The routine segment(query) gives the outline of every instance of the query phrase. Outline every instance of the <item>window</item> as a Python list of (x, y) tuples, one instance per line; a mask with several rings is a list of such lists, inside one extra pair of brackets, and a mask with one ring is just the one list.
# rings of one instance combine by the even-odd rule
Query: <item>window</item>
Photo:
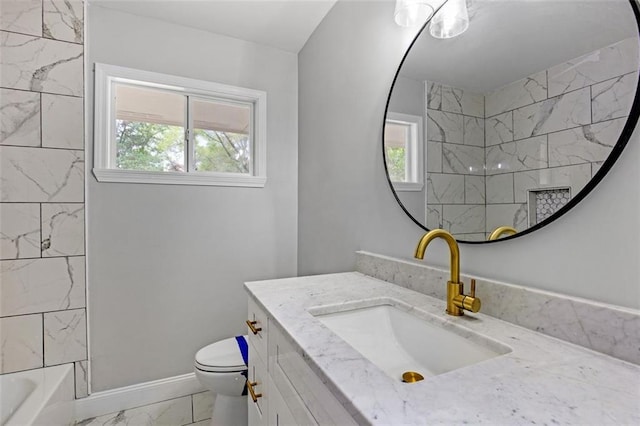
[(420, 191), (423, 187), (423, 139), (422, 118), (418, 116), (389, 112), (385, 123), (384, 142), (387, 170), (395, 189), (402, 191)]
[(99, 181), (176, 184), (263, 187), (266, 181), (266, 92), (179, 77), (101, 64), (96, 64), (95, 119), (95, 143), (94, 174)]

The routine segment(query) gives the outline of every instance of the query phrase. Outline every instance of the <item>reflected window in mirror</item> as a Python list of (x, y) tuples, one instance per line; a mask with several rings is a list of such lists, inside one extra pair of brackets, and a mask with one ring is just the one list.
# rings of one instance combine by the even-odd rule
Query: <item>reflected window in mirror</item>
[(385, 125), (385, 155), (388, 174), (395, 189), (399, 191), (422, 191), (424, 183), (423, 172), (424, 168), (423, 141), (423, 122), (422, 117), (412, 115), (396, 113), (388, 113)]

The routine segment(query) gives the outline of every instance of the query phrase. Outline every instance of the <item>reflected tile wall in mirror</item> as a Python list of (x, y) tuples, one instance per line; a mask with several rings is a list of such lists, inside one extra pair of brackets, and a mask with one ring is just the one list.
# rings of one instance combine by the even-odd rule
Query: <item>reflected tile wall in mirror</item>
[[(427, 124), (427, 210), (426, 226), (431, 229), (442, 227), (454, 233), (458, 239), (469, 241), (483, 239), (496, 227), (508, 225), (522, 231), (533, 224), (528, 217), (529, 191), (567, 186), (572, 196), (581, 191), (607, 158), (618, 139), (625, 124), (635, 92), (638, 76), (635, 70), (638, 62), (637, 39), (630, 38), (534, 74), (485, 94), (478, 94), (429, 81), (425, 82), (425, 100)], [(464, 225), (463, 218), (471, 221)]]
[(427, 186), (426, 197), (427, 227), (431, 229), (443, 228), (455, 233), (456, 237), (465, 240), (484, 240), (485, 216), (484, 208), (485, 198), (484, 164), (485, 160), (485, 142), (484, 95), (427, 81), (425, 82), (427, 127)]
[(541, 71), (526, 78), (502, 87), (485, 95), (486, 117), (492, 117), (498, 114), (513, 110), (523, 106), (532, 104), (547, 99), (547, 78), (546, 71)]
[[(528, 228), (535, 220), (522, 221), (520, 205), (529, 201), (528, 191), (557, 187), (569, 187), (572, 197), (580, 192), (591, 179), (593, 172), (608, 156), (620, 135), (630, 109), (637, 83), (637, 72), (630, 72), (638, 64), (637, 39), (630, 38), (547, 70), (550, 97), (505, 113), (503, 107), (495, 109), (502, 114), (488, 119), (486, 135), (487, 140), (486, 159), (487, 174), (499, 175), (502, 179), (487, 179), (488, 203), (504, 201), (505, 197), (498, 195), (502, 188), (509, 186), (508, 179), (513, 179), (514, 197), (515, 204), (511, 208), (515, 215), (509, 224), (519, 230)], [(503, 114), (513, 114), (513, 137), (516, 142), (495, 142), (509, 138), (508, 126), (503, 123), (509, 119)], [(533, 79), (543, 84), (541, 73), (509, 86), (522, 87)], [(574, 73), (583, 69), (586, 74), (579, 77)], [(502, 203), (501, 215), (504, 219), (506, 206)], [(540, 136), (527, 139), (532, 133)], [(505, 92), (504, 87), (495, 92)], [(575, 80), (567, 80), (570, 74)], [(493, 95), (488, 93), (487, 102)], [(487, 210), (487, 217), (493, 215)], [(491, 229), (487, 222), (487, 232)]]
[(490, 146), (513, 141), (513, 112), (509, 110), (509, 112), (497, 115), (485, 120), (485, 145)]
[(637, 80), (637, 72), (634, 72), (591, 86), (591, 90), (592, 122), (595, 123), (627, 116), (631, 105), (633, 101), (634, 90)]
[(549, 151), (549, 167), (556, 167), (577, 164), (581, 164), (587, 162), (592, 163), (603, 162), (607, 157), (611, 151), (626, 122), (626, 118), (620, 118), (590, 125), (575, 128), (550, 134), (548, 135)]
[(611, 79), (615, 77), (637, 71), (638, 65), (638, 43), (636, 38), (629, 38), (582, 56), (552, 67), (547, 70), (549, 89), (548, 97), (552, 97)]

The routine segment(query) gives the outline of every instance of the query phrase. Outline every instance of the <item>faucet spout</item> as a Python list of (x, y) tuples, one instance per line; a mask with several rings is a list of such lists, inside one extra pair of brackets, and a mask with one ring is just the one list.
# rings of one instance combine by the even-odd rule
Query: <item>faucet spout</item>
[(496, 240), (502, 235), (514, 235), (518, 232), (515, 228), (508, 226), (502, 226), (497, 228), (490, 234), (490, 235), (488, 239), (490, 241)]
[(414, 255), (416, 259), (423, 259), (427, 247), (430, 242), (437, 238), (441, 238), (445, 240), (449, 246), (451, 277), (449, 282), (447, 282), (447, 306), (446, 311), (449, 315), (456, 316), (460, 316), (464, 314), (464, 309), (473, 312), (479, 312), (481, 305), (481, 300), (475, 296), (475, 279), (471, 283), (471, 290), (470, 294), (464, 294), (464, 286), (460, 279), (460, 256), (458, 244), (453, 236), (448, 232), (442, 229), (435, 229), (423, 235), (419, 242)]
[(448, 232), (442, 229), (436, 229), (427, 233), (420, 239), (414, 255), (416, 259), (423, 259), (428, 244), (433, 240), (437, 238), (441, 238), (445, 240), (449, 246), (450, 258), (451, 282), (456, 284), (460, 282), (459, 274), (460, 266), (460, 260), (459, 247), (454, 237)]

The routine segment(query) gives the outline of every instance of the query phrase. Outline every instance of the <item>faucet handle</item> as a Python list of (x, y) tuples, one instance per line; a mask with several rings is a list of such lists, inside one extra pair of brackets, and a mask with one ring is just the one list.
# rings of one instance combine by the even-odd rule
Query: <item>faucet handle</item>
[(476, 313), (480, 310), (481, 306), (481, 302), (479, 298), (476, 298), (475, 294), (476, 286), (476, 280), (471, 278), (471, 286), (469, 295), (463, 293), (456, 296), (453, 300), (454, 305), (461, 309)]

